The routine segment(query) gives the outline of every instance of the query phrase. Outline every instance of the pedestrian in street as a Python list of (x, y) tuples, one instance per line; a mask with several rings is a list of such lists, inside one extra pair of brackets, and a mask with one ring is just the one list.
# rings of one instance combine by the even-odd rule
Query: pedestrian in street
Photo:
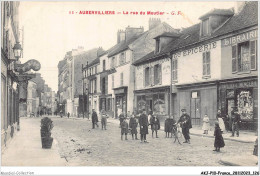
[(186, 109), (182, 109), (181, 112), (182, 110), (182, 115), (179, 120), (178, 123), (180, 123), (182, 130), (183, 135), (185, 139), (186, 140), (182, 143), (189, 143), (190, 145), (190, 140), (189, 129), (192, 128), (191, 119), (189, 115), (187, 114)]
[(231, 137), (235, 137), (234, 136), (235, 131), (238, 138), (239, 136), (239, 125), (241, 121), (241, 118), (239, 113), (238, 112), (237, 108), (235, 106), (234, 111), (234, 112), (231, 118), (232, 118), (232, 133)]
[(107, 119), (108, 117), (106, 113), (105, 114), (105, 110), (102, 110), (101, 114), (101, 118), (102, 130), (104, 129), (107, 130), (106, 127), (107, 123)]
[(121, 127), (121, 123), (122, 123), (125, 117), (124, 114), (123, 110), (119, 116), (119, 119), (120, 123), (119, 127)]
[(67, 115), (68, 119), (70, 117), (70, 113), (68, 111)]
[(128, 124), (126, 120), (126, 118), (124, 118), (121, 124), (121, 140), (123, 140), (123, 135), (125, 135), (125, 140), (129, 140), (127, 138), (128, 128)]
[(138, 122), (137, 115), (136, 117), (133, 113), (132, 115), (129, 122), (129, 128), (131, 129), (132, 139), (133, 141), (134, 139), (134, 134), (135, 136), (135, 140), (138, 140), (137, 135), (137, 130)]
[(63, 115), (62, 111), (60, 111), (60, 112), (60, 116), (62, 119)]
[[(151, 122), (151, 120), (153, 116), (153, 112), (150, 110), (148, 114), (148, 122)], [(152, 129), (152, 126), (151, 126), (151, 129)], [(151, 124), (151, 123), (150, 123)]]
[(172, 137), (173, 124), (175, 123), (175, 122), (173, 118), (174, 117), (169, 116), (165, 121), (164, 130), (166, 135), (165, 138), (169, 138), (170, 137), (169, 134), (171, 134), (171, 139)]
[(215, 151), (220, 152), (220, 148), (225, 146), (224, 140), (222, 136), (222, 132), (219, 126), (219, 122), (216, 121), (215, 124), (215, 129), (214, 133), (215, 139), (214, 144), (215, 150), (212, 151)]
[(219, 123), (220, 128), (222, 131), (223, 133), (225, 130), (225, 126), (222, 114), (220, 108), (217, 113), (216, 118)]
[(158, 137), (158, 133), (157, 133), (160, 128), (160, 122), (157, 116), (156, 115), (152, 115), (151, 119), (150, 120), (151, 127), (152, 131), (152, 138), (155, 130), (156, 136), (157, 139)]
[(98, 127), (98, 123), (97, 125), (98, 120), (97, 113), (96, 114), (95, 109), (93, 109), (92, 112), (92, 129), (94, 129), (96, 124), (97, 128)]
[(208, 133), (210, 126), (209, 122), (209, 118), (207, 114), (205, 114), (203, 119), (203, 123), (202, 130), (204, 130), (204, 133), (202, 134), (208, 134)]
[(148, 127), (149, 123), (148, 122), (148, 118), (146, 114), (146, 110), (144, 109), (143, 108), (143, 112), (140, 116), (139, 121), (140, 128), (141, 142), (148, 143), (146, 139), (146, 135), (148, 134)]

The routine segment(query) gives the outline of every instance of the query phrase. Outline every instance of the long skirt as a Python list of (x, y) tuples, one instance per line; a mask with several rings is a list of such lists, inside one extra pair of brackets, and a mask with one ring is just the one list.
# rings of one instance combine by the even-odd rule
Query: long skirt
[(156, 131), (159, 130), (159, 125), (157, 124), (153, 124), (151, 127), (152, 131)]
[(222, 136), (223, 135), (216, 137), (215, 136), (214, 147), (224, 147), (225, 145), (224, 140)]

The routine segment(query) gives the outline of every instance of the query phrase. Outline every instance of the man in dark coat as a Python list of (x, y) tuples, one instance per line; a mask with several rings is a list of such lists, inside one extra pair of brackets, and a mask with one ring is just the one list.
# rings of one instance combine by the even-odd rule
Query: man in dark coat
[(238, 138), (239, 136), (239, 123), (241, 122), (241, 118), (239, 113), (238, 112), (237, 108), (235, 107), (234, 106), (234, 111), (231, 116), (232, 122), (232, 133), (231, 137), (234, 137), (234, 133), (236, 132)]
[(182, 143), (189, 143), (190, 145), (190, 140), (189, 129), (192, 128), (191, 119), (191, 117), (186, 113), (186, 109), (182, 109), (181, 112), (182, 110), (182, 115), (179, 120), (178, 123), (180, 123), (182, 130), (183, 135), (185, 139), (185, 142)]
[(132, 115), (129, 122), (129, 127), (131, 130), (132, 138), (134, 141), (134, 134), (135, 136), (135, 140), (138, 140), (137, 135), (137, 130), (138, 120), (134, 114), (132, 114)]
[(158, 137), (157, 132), (160, 128), (160, 122), (157, 116), (155, 115), (153, 115), (150, 120), (151, 127), (152, 131), (152, 138), (155, 130), (156, 136), (157, 139)]
[(98, 128), (98, 123), (97, 125), (98, 119), (97, 114), (93, 108), (92, 113), (92, 129), (96, 128), (95, 127), (96, 124), (97, 126)]
[(145, 141), (143, 142), (148, 143), (146, 140), (146, 134), (148, 134), (148, 125), (149, 125), (148, 121), (148, 117), (147, 117), (145, 109), (144, 109), (142, 114), (140, 115), (139, 122), (140, 127), (141, 141), (141, 142)]
[(169, 135), (170, 133), (172, 138), (172, 133), (173, 125), (176, 121), (171, 117), (170, 116), (165, 120), (165, 124), (164, 129), (166, 134), (165, 138), (169, 138)]

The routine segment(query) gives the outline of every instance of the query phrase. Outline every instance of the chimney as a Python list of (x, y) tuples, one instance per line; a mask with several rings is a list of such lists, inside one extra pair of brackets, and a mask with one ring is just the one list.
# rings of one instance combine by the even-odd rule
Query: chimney
[(125, 40), (127, 41), (132, 38), (132, 37), (137, 36), (143, 33), (144, 32), (144, 28), (142, 27), (139, 28), (135, 28), (128, 26), (125, 31)]
[(239, 14), (243, 8), (246, 3), (245, 1), (238, 1), (234, 2), (234, 11), (235, 15)]
[(150, 18), (149, 21), (149, 30), (153, 29), (154, 28), (160, 24), (161, 24), (161, 20), (158, 18)]
[(120, 42), (125, 40), (125, 32), (122, 30), (118, 30), (117, 35), (117, 44), (120, 43)]

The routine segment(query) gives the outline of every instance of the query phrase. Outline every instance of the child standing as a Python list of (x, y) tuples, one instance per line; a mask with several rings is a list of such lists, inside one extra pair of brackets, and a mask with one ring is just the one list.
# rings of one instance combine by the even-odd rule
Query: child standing
[(203, 135), (204, 134), (208, 134), (209, 127), (210, 127), (209, 123), (209, 119), (207, 114), (206, 113), (203, 119), (203, 124), (202, 128), (204, 131)]
[(212, 151), (215, 151), (220, 152), (220, 148), (225, 146), (225, 144), (222, 136), (222, 132), (219, 126), (219, 123), (217, 122), (215, 122), (215, 130), (214, 132), (215, 140), (214, 144), (215, 150)]
[(130, 129), (131, 129), (132, 138), (134, 141), (134, 134), (135, 136), (135, 140), (138, 140), (137, 135), (137, 129), (138, 121), (134, 114), (133, 114), (130, 119), (129, 124)]
[(123, 136), (125, 133), (125, 140), (129, 140), (127, 139), (128, 127), (128, 123), (126, 122), (126, 118), (124, 118), (121, 124), (121, 140), (123, 140)]

